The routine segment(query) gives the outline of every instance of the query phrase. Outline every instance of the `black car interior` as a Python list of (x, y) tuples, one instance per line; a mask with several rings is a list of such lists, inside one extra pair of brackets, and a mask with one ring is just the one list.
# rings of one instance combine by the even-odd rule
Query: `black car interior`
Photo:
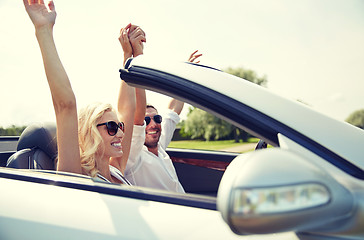
[(6, 163), (6, 167), (22, 169), (36, 169), (51, 170), (55, 170), (55, 160), (57, 156), (57, 149), (56, 126), (54, 123), (40, 123), (28, 126), (21, 135), (18, 142), (17, 148), (15, 153), (10, 156)]

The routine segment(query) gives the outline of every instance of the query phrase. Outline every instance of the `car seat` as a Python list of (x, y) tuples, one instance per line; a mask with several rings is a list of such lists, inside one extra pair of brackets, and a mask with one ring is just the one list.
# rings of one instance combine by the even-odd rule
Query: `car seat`
[(22, 169), (34, 169), (55, 170), (55, 160), (57, 156), (57, 148), (56, 127), (55, 123), (37, 123), (29, 126), (24, 130), (19, 139), (17, 147), (17, 152), (10, 156), (7, 162), (6, 167)]

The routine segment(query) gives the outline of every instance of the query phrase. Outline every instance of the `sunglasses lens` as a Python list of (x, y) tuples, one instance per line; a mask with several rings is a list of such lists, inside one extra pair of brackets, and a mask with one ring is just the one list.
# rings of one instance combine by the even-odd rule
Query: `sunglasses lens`
[(109, 121), (109, 122), (102, 123), (97, 125), (97, 127), (104, 125), (106, 126), (108, 134), (111, 136), (113, 136), (117, 134), (119, 127), (124, 133), (124, 123), (122, 122), (117, 123), (113, 121)]
[[(160, 124), (162, 121), (162, 116), (160, 115), (157, 115), (153, 116), (153, 119), (155, 123)], [(148, 125), (151, 121), (151, 117), (147, 116), (145, 117), (146, 125)]]
[(116, 135), (116, 134), (118, 130), (118, 126), (119, 128), (118, 124), (117, 124), (114, 122), (111, 121), (107, 123), (107, 128), (109, 135), (113, 136)]
[(147, 126), (150, 122), (151, 120), (151, 118), (147, 116), (146, 118), (145, 116), (145, 120)]
[(160, 124), (162, 121), (162, 116), (160, 115), (155, 115), (153, 118), (156, 123)]

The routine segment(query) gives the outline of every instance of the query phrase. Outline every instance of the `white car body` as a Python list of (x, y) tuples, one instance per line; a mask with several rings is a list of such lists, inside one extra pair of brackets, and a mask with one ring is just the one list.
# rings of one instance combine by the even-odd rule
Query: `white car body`
[[(364, 131), (345, 123), (330, 118), (300, 103), (283, 98), (266, 89), (234, 76), (200, 65), (184, 63), (168, 63), (147, 59), (143, 56), (128, 61), (120, 77), (131, 85), (140, 86), (169, 95), (208, 111), (265, 140), (276, 148), (261, 150), (238, 156), (224, 174), (216, 197), (197, 195), (191, 189), (201, 181), (193, 180), (190, 187), (183, 179), (193, 179), (200, 174), (193, 175), (191, 170), (202, 171), (202, 169), (183, 166), (188, 171), (179, 172), (180, 165), (176, 165), (179, 176), (188, 194), (180, 194), (136, 187), (122, 186), (97, 182), (88, 177), (71, 174), (58, 174), (54, 171), (0, 168), (0, 239), (191, 239), (364, 239), (363, 213), (364, 175)], [(236, 191), (268, 189), (278, 189), (289, 186), (303, 186), (307, 183), (320, 186), (325, 190), (324, 199), (319, 205), (314, 203), (309, 207), (295, 206), (289, 211), (273, 209), (269, 214), (252, 212), (246, 215), (234, 212), (233, 206), (242, 207), (234, 199)], [(204, 151), (201, 156), (229, 157), (236, 156), (215, 152), (211, 155)], [(223, 173), (214, 171), (208, 174), (217, 174), (218, 184)], [(2, 152), (0, 158), (6, 160), (10, 153)], [(189, 158), (199, 158), (195, 150)]]
[[(125, 197), (121, 197), (89, 191), (82, 191), (70, 188), (44, 184), (37, 184), (16, 180), (0, 178), (0, 191), (8, 194), (2, 194), (0, 201), (0, 233), (1, 239), (38, 239), (125, 239), (206, 239), (262, 239), (257, 236), (242, 237), (234, 234), (223, 220), (220, 213), (214, 210), (209, 210), (151, 201), (146, 201)], [(55, 179), (75, 178), (80, 183), (95, 184), (89, 179), (59, 176), (50, 177)], [(275, 239), (297, 239), (293, 233), (285, 233), (273, 236), (280, 237)], [(41, 173), (31, 173), (38, 177)], [(13, 191), (16, 189), (22, 189), (22, 191)]]

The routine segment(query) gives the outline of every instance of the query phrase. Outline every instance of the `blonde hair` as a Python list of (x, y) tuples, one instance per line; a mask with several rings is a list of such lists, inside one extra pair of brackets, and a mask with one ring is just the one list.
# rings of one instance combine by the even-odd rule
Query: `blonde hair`
[(88, 176), (94, 177), (97, 175), (98, 171), (97, 163), (96, 159), (104, 154), (104, 143), (102, 138), (96, 126), (99, 121), (102, 117), (104, 113), (110, 111), (114, 111), (110, 104), (94, 103), (80, 110), (79, 114), (78, 127), (78, 132), (80, 153), (81, 165), (83, 174), (90, 175)]

